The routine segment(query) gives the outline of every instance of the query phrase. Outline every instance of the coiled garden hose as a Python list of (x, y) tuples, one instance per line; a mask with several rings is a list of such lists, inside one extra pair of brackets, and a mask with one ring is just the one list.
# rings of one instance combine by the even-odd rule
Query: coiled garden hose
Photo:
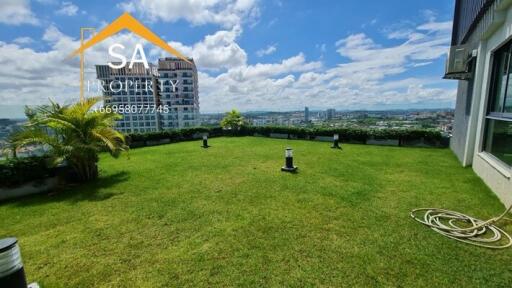
[[(512, 237), (507, 233), (493, 224), (503, 219), (512, 220), (504, 216), (512, 210), (512, 205), (498, 216), (485, 221), (454, 211), (436, 208), (420, 208), (412, 210), (410, 214), (413, 219), (429, 227), (433, 230), (447, 237), (466, 243), (482, 247), (497, 249), (506, 248), (512, 246)], [(423, 217), (420, 216), (423, 212)]]

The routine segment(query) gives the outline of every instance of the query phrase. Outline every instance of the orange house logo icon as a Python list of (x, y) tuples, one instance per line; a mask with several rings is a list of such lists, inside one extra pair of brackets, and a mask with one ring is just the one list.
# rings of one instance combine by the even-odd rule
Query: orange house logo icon
[(127, 12), (126, 12), (99, 32), (94, 35), (91, 39), (84, 43), (83, 36), (84, 30), (94, 30), (94, 28), (81, 28), (81, 46), (79, 48), (69, 55), (69, 57), (80, 55), (80, 96), (81, 102), (84, 98), (83, 94), (84, 70), (84, 51), (98, 43), (126, 29), (173, 55), (182, 60), (191, 63), (187, 58), (175, 49), (173, 48), (165, 41), (159, 37)]

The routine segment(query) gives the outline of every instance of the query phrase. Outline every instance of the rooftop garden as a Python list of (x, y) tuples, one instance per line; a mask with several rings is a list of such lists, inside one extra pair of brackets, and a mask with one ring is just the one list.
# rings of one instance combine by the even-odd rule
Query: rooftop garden
[[(510, 270), (512, 251), (483, 249), (448, 239), (417, 223), (408, 216), (411, 209), (418, 207), (440, 207), (457, 210), (485, 219), (500, 213), (504, 207), (489, 189), (468, 169), (462, 168), (448, 149), (389, 147), (349, 144), (343, 146), (343, 150), (330, 149), (330, 143), (257, 137), (222, 137), (210, 139), (210, 148), (202, 150), (200, 140), (130, 150), (129, 157), (111, 158), (106, 153), (100, 155), (98, 180), (70, 186), (53, 195), (39, 195), (0, 203), (0, 237), (15, 235), (19, 239), (28, 280), (37, 282), (43, 287), (111, 287), (226, 286), (415, 286), (489, 286), (508, 286), (512, 281)], [(293, 147), (298, 174), (281, 172), (286, 146)], [(501, 227), (510, 231), (512, 226), (504, 221)]]

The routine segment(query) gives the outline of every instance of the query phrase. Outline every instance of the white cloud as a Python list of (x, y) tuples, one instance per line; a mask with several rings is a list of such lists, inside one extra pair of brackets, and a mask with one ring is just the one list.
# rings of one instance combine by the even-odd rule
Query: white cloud
[(424, 19), (425, 19), (429, 22), (431, 22), (435, 21), (436, 17), (437, 17), (437, 13), (434, 11), (430, 9), (427, 9), (420, 11)]
[[(352, 35), (340, 40), (336, 44), (340, 55), (346, 57), (352, 61), (341, 65), (346, 70), (356, 74), (371, 74), (364, 77), (366, 78), (371, 77), (378, 79), (389, 75), (393, 75), (401, 73), (407, 70), (409, 66), (421, 66), (422, 63), (431, 62), (445, 54), (450, 44), (450, 28), (447, 22), (429, 22), (419, 26), (415, 29), (400, 29), (396, 31), (390, 31), (387, 38), (400, 39), (405, 39), (403, 43), (390, 47), (382, 47), (374, 43), (374, 41), (362, 33)], [(373, 69), (372, 73), (368, 73), (369, 69)]]
[(253, 65), (237, 67), (229, 70), (227, 74), (234, 79), (241, 81), (251, 79), (267, 78), (288, 73), (302, 72), (316, 70), (322, 67), (321, 62), (307, 62), (303, 53), (283, 60), (279, 63), (274, 63), (266, 64), (258, 63)]
[(412, 77), (400, 80), (395, 79), (407, 71), (430, 64), (444, 55), (450, 45), (450, 28), (448, 22), (437, 22), (430, 18), (427, 23), (405, 30), (387, 31), (397, 39), (403, 39), (402, 43), (392, 46), (381, 45), (362, 33), (350, 35), (336, 42), (337, 52), (346, 59), (336, 67), (324, 70), (320, 62), (307, 62), (303, 54), (272, 64), (258, 64), (233, 68), (213, 78), (205, 73), (200, 74), (201, 100), (204, 110), (223, 111), (234, 107), (244, 110), (266, 109), (281, 110), (299, 109), (304, 106), (323, 108), (332, 107), (350, 109), (381, 109), (398, 105), (410, 106), (437, 103), (441, 105), (453, 105), (456, 89), (439, 78)]
[(315, 47), (320, 50), (321, 53), (325, 53), (327, 51), (327, 47), (325, 43), (321, 43), (323, 44), (316, 44)]
[[(7, 105), (11, 104), (18, 105), (29, 104), (34, 105), (47, 103), (48, 98), (64, 103), (68, 103), (77, 100), (79, 95), (79, 67), (78, 58), (68, 59), (67, 56), (73, 51), (80, 46), (79, 40), (64, 34), (54, 26), (48, 26), (41, 39), (51, 47), (50, 51), (37, 51), (33, 49), (21, 47), (18, 43), (12, 43), (0, 42), (0, 65), (10, 68), (0, 70), (0, 103)], [(94, 81), (96, 77), (94, 65), (106, 63), (115, 59), (109, 59), (108, 46), (114, 43), (122, 43), (126, 48), (125, 55), (129, 58), (136, 43), (148, 43), (132, 33), (120, 33), (92, 47), (85, 52), (85, 62), (86, 66), (85, 75), (86, 80)], [(97, 91), (90, 91), (87, 95), (98, 95)]]
[(450, 32), (452, 28), (453, 23), (452, 21), (438, 22), (433, 21), (424, 24), (417, 27), (418, 30), (435, 31), (445, 31)]
[(277, 45), (275, 44), (271, 44), (273, 45), (269, 45), (265, 48), (261, 49), (256, 52), (256, 54), (258, 57), (262, 57), (266, 55), (269, 55), (273, 53), (277, 50)]
[(35, 1), (44, 5), (54, 5), (58, 4), (58, 1), (56, 0), (37, 0)]
[(367, 28), (368, 26), (372, 26), (376, 24), (379, 21), (377, 20), (379, 19), (375, 18), (373, 19), (369, 22), (365, 23), (362, 24), (361, 27), (363, 29)]
[(40, 23), (31, 10), (30, 6), (30, 2), (27, 0), (2, 0), (0, 3), (0, 23), (11, 25), (17, 25), (26, 24), (37, 25)]
[(187, 46), (177, 42), (169, 42), (170, 45), (189, 57), (193, 57), (199, 68), (216, 70), (237, 67), (243, 65), (247, 62), (247, 53), (235, 42), (242, 32), (240, 27), (236, 26), (231, 30), (227, 31), (223, 30), (217, 32), (211, 35), (207, 35), (203, 40), (191, 46)]
[(235, 26), (240, 25), (244, 22), (255, 22), (261, 13), (257, 5), (257, 0), (175, 0), (171, 1), (163, 0), (133, 0), (131, 1), (123, 2), (117, 6), (123, 10), (130, 12), (136, 12), (153, 21), (161, 20), (167, 22), (174, 22), (182, 19), (187, 21), (194, 25), (201, 25), (211, 23), (220, 25), (226, 28), (231, 28)]
[(28, 37), (18, 37), (13, 40), (14, 43), (21, 45), (25, 45), (33, 43), (35, 41), (32, 38)]
[(59, 15), (72, 16), (76, 15), (79, 9), (78, 6), (74, 5), (72, 2), (68, 2), (64, 1), (65, 2), (62, 2), (60, 9), (58, 9), (55, 13)]
[(275, 18), (273, 19), (267, 23), (267, 28), (270, 28), (275, 25), (278, 21), (278, 20), (279, 19)]

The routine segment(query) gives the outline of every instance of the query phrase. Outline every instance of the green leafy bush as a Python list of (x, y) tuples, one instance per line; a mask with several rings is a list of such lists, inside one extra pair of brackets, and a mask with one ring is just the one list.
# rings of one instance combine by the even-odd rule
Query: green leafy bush
[(142, 134), (130, 134), (128, 138), (133, 142), (158, 141), (156, 140), (168, 139), (172, 142), (194, 140), (194, 135), (206, 133), (211, 137), (226, 136), (251, 136), (256, 134), (269, 137), (272, 133), (287, 134), (292, 138), (305, 139), (312, 139), (317, 136), (331, 136), (334, 134), (339, 134), (340, 140), (343, 142), (365, 143), (368, 139), (390, 139), (399, 140), (400, 145), (406, 145), (415, 141), (422, 141), (430, 146), (447, 147), (449, 140), (438, 131), (431, 129), (375, 129), (353, 128), (311, 128), (278, 126), (243, 126), (238, 130), (226, 130), (219, 127), (201, 127), (177, 130), (172, 130)]
[(55, 175), (55, 169), (50, 169), (48, 165), (48, 157), (27, 157), (25, 158), (10, 158), (4, 161), (0, 162), (0, 187), (9, 187), (21, 185), (28, 182), (43, 179)]
[(149, 141), (170, 140), (170, 142), (178, 142), (182, 141), (195, 140), (194, 136), (196, 135), (205, 133), (209, 135), (209, 137), (224, 136), (223, 128), (219, 127), (215, 127), (211, 128), (205, 127), (196, 127), (192, 128), (189, 128), (177, 130), (168, 130), (156, 132), (142, 133), (135, 133), (127, 135), (127, 140), (129, 144), (144, 142), (146, 145), (148, 140)]

